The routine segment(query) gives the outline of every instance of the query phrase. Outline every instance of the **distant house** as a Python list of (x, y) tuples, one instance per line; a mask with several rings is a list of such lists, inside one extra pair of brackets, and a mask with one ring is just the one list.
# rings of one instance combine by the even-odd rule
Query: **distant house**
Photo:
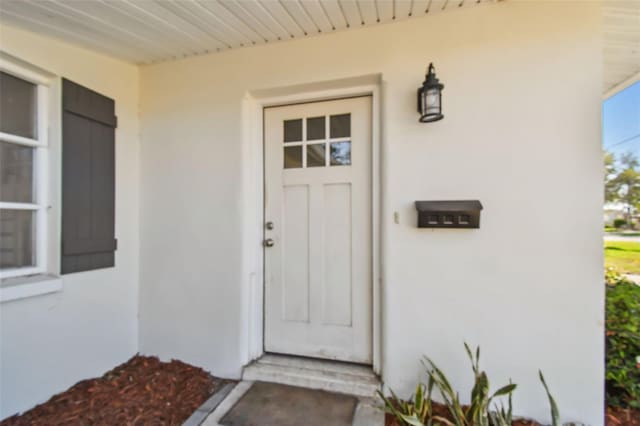
[(604, 221), (605, 225), (612, 225), (616, 219), (626, 219), (626, 208), (623, 204), (619, 203), (606, 203), (603, 208), (604, 216)]
[(627, 216), (627, 208), (624, 204), (620, 203), (605, 203), (603, 210), (603, 214), (604, 224), (611, 227), (616, 219), (631, 219), (631, 222), (637, 224), (640, 222), (640, 212), (635, 210), (631, 212), (630, 216)]

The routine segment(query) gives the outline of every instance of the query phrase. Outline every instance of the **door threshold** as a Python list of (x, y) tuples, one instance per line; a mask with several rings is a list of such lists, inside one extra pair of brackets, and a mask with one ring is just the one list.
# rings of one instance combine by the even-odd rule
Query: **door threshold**
[(370, 366), (327, 360), (315, 359), (288, 355), (266, 354), (243, 369), (243, 380), (269, 382), (347, 394), (362, 397), (376, 397), (376, 391), (382, 389), (379, 377), (375, 374)]

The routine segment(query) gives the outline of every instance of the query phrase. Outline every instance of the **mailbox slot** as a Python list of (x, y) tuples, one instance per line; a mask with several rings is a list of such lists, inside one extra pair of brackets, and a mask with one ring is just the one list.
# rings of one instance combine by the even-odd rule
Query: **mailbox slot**
[(415, 203), (418, 214), (418, 228), (480, 228), (480, 211), (484, 208), (479, 200), (453, 200), (451, 201), (416, 201)]

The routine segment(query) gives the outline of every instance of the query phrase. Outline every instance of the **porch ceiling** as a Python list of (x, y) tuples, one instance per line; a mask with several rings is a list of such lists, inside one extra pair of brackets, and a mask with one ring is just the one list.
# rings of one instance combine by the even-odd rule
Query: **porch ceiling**
[(79, 0), (1, 0), (0, 5), (0, 22), (58, 38), (138, 64), (146, 64), (236, 48), (293, 39), (400, 20), (493, 2), (498, 0), (180, 0)]
[(607, 92), (640, 72), (640, 0), (605, 0), (603, 9), (604, 17), (603, 21), (604, 33), (604, 91)]
[[(0, 22), (57, 38), (139, 64), (148, 64), (219, 51), (298, 38), (397, 21), (495, 2), (501, 0), (183, 0), (179, 1), (167, 0), (0, 0)], [(603, 91), (607, 92), (640, 72), (640, 0), (604, 0), (604, 72)]]

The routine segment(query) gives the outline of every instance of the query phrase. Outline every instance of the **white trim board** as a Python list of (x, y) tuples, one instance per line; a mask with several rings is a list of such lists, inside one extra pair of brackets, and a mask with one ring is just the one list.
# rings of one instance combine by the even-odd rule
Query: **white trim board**
[(603, 100), (606, 100), (611, 97), (614, 96), (637, 82), (640, 82), (640, 72), (638, 72), (626, 79), (621, 82), (605, 92), (603, 96)]
[(241, 364), (246, 365), (264, 354), (264, 330), (263, 325), (264, 309), (263, 242), (264, 234), (264, 197), (263, 109), (267, 107), (367, 95), (372, 96), (372, 234), (373, 346), (373, 369), (376, 374), (381, 374), (381, 338), (382, 334), (381, 313), (381, 204), (381, 173), (380, 91), (381, 81), (380, 76), (365, 76), (341, 80), (289, 87), (248, 92), (243, 101), (242, 154), (243, 158), (242, 183), (243, 191), (242, 210), (243, 214), (242, 257), (242, 289)]
[[(50, 229), (49, 204), (51, 188), (49, 184), (50, 143), (49, 126), (50, 120), (53, 115), (50, 91), (55, 78), (50, 74), (19, 59), (0, 51), (0, 71), (36, 85), (36, 117), (37, 131), (35, 138), (31, 138), (0, 132), (0, 138), (5, 142), (22, 146), (28, 146), (33, 148), (33, 168), (35, 188), (35, 199), (27, 203), (0, 202), (0, 208), (9, 209), (32, 210), (35, 214), (35, 229), (36, 235), (34, 245), (32, 249), (35, 255), (35, 265), (24, 267), (5, 269), (0, 270), (0, 279), (30, 276), (48, 272), (48, 267), (51, 255), (48, 250)], [(24, 294), (30, 294), (29, 290)]]

